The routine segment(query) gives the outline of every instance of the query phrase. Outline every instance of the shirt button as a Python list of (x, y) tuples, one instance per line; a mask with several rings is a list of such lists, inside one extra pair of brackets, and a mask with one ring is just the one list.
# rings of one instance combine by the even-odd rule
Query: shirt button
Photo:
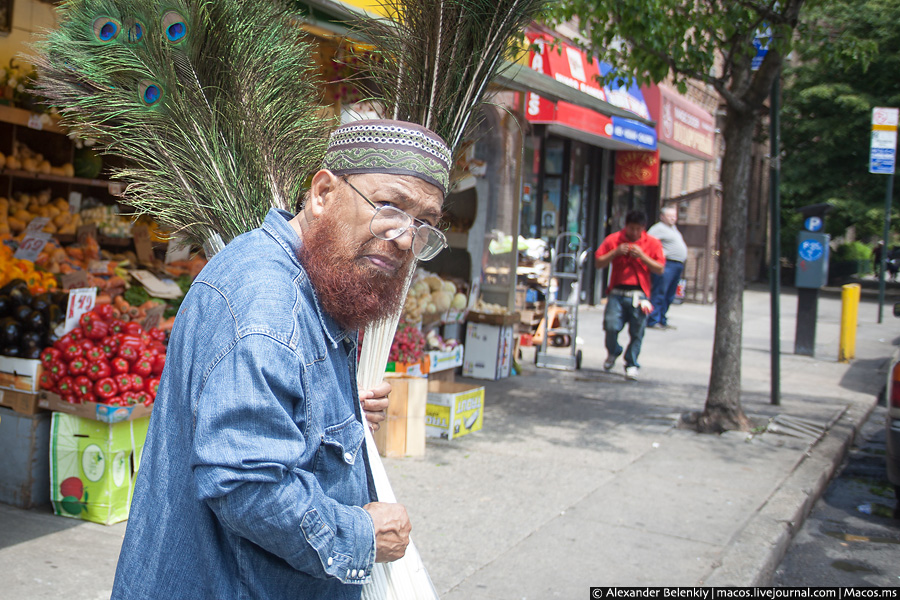
[(346, 576), (348, 578), (352, 577), (351, 576), (351, 572), (348, 568)]
[(358, 574), (360, 578), (364, 578), (365, 576), (365, 572), (364, 570), (360, 570), (358, 573)]
[(348, 452), (349, 453), (345, 453), (344, 458), (347, 463), (352, 462), (353, 458), (353, 456), (352, 454)]
[(334, 561), (333, 557), (329, 557), (327, 561), (328, 566), (332, 566)]
[(352, 578), (356, 578), (357, 574), (357, 570), (352, 570), (351, 575)]

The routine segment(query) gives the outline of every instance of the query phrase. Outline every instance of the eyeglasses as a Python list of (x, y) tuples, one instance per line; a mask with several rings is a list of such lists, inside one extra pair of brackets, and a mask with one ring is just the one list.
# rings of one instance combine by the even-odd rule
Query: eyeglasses
[(422, 221), (391, 205), (376, 205), (350, 182), (346, 177), (342, 177), (343, 181), (365, 200), (375, 211), (369, 226), (370, 231), (376, 238), (387, 241), (395, 240), (405, 234), (408, 229), (412, 229), (412, 252), (417, 259), (424, 261), (432, 259), (448, 245), (444, 234), (432, 226)]

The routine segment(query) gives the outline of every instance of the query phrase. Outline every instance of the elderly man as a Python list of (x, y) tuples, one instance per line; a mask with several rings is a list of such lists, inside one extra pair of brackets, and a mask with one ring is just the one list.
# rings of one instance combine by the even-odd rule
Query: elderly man
[(603, 367), (609, 372), (624, 349), (618, 342), (618, 336), (627, 323), (629, 330), (630, 341), (625, 352), (625, 379), (636, 380), (639, 374), (638, 358), (644, 333), (647, 314), (650, 310), (649, 296), (650, 292), (650, 273), (663, 273), (665, 261), (660, 242), (645, 232), (647, 217), (642, 211), (633, 211), (626, 214), (625, 228), (606, 237), (597, 250), (595, 256), (597, 269), (602, 269), (612, 264), (606, 309), (604, 315), (604, 326), (608, 355)]
[(660, 220), (649, 229), (647, 233), (661, 242), (666, 262), (664, 271), (661, 275), (651, 274), (651, 302), (654, 308), (647, 320), (647, 327), (663, 329), (675, 329), (667, 324), (667, 312), (676, 294), (677, 288), (683, 272), (688, 253), (687, 247), (682, 236), (676, 225), (678, 215), (676, 206), (670, 205), (660, 209)]
[(302, 210), (296, 216), (273, 208), (261, 227), (235, 239), (211, 260), (194, 282), (178, 313), (144, 451), (112, 596), (116, 599), (358, 599), (376, 561), (394, 561), (405, 553), (411, 527), (403, 505), (376, 502), (364, 446), (364, 413), (372, 424), (383, 419), (389, 385), (358, 393), (356, 385), (357, 329), (398, 311), (404, 296), (404, 282), (416, 259), (429, 260), (447, 245), (444, 236), (436, 228), (449, 181), (450, 150), (438, 136), (416, 124), (391, 121), (364, 121), (340, 127), (332, 134), (321, 171), (316, 172)]

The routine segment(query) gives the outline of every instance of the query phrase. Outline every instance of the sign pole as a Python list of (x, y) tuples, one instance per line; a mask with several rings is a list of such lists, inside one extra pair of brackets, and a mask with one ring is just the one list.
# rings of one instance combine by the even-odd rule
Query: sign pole
[(874, 107), (872, 115), (872, 125), (869, 164), (869, 173), (889, 175), (886, 192), (882, 251), (879, 280), (879, 291), (878, 324), (882, 323), (885, 294), (885, 281), (887, 260), (890, 249), (889, 243), (891, 210), (893, 190), (893, 176), (895, 169), (898, 122), (900, 122), (900, 108)]
[(881, 254), (881, 261), (879, 283), (879, 295), (878, 318), (877, 322), (881, 325), (883, 318), (883, 309), (885, 298), (885, 291), (886, 285), (885, 274), (889, 249), (890, 219), (892, 204), (893, 187), (894, 173), (888, 175), (885, 203), (885, 208), (883, 238), (884, 241)]
[(771, 405), (780, 405), (780, 302), (781, 214), (779, 185), (780, 185), (780, 75), (774, 79), (771, 93), (770, 110), (770, 232), (770, 299), (771, 309), (770, 322), (771, 378), (770, 401)]

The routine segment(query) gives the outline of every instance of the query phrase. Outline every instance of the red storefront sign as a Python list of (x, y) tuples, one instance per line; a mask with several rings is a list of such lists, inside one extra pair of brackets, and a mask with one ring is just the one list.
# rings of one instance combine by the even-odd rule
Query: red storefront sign
[(713, 115), (694, 103), (662, 85), (641, 88), (651, 114), (656, 118), (658, 142), (672, 147), (704, 160), (714, 159), (715, 121)]
[(659, 184), (659, 150), (654, 151), (616, 151), (614, 185), (630, 185), (655, 186)]
[[(579, 49), (562, 42), (557, 42), (548, 34), (528, 34), (529, 41), (537, 45), (538, 49), (530, 53), (530, 67), (558, 81), (602, 100), (606, 100), (606, 93), (597, 80), (599, 70), (597, 60), (591, 60)], [(532, 123), (555, 123), (608, 138), (612, 136), (612, 122), (610, 118), (593, 110), (562, 101), (554, 103), (530, 91), (526, 97), (526, 118)]]

